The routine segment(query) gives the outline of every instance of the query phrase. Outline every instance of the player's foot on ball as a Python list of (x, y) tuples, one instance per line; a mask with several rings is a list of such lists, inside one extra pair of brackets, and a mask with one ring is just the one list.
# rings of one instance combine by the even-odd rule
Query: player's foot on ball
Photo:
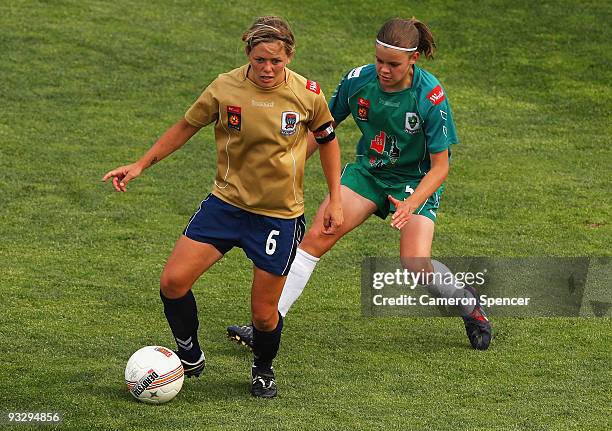
[(269, 398), (274, 398), (277, 394), (277, 390), (274, 373), (273, 369), (265, 371), (261, 371), (256, 367), (252, 367), (252, 375), (251, 394), (256, 397)]
[(195, 362), (189, 362), (181, 358), (180, 352), (174, 351), (179, 357), (183, 366), (184, 371), (184, 375), (189, 378), (193, 376), (198, 378), (202, 373), (205, 367), (205, 356), (202, 351), (200, 358)]
[[(490, 346), (492, 330), (490, 322), (486, 315), (482, 306), (479, 303), (470, 314), (463, 317), (466, 333), (472, 347), (478, 350), (485, 350)], [(469, 289), (473, 294), (476, 299), (478, 297), (474, 289)]]
[(247, 325), (241, 326), (233, 325), (228, 327), (227, 328), (228, 338), (242, 345), (247, 347), (251, 350), (253, 350), (253, 325)]

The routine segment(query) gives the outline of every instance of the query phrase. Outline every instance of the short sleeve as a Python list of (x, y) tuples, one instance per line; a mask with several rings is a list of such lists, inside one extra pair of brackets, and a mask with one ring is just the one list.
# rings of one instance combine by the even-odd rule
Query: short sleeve
[(219, 108), (218, 100), (215, 94), (216, 84), (216, 79), (208, 86), (188, 110), (185, 114), (186, 121), (193, 126), (198, 127), (203, 127), (217, 120)]
[(425, 118), (425, 125), (424, 130), (427, 141), (427, 149), (429, 153), (437, 153), (449, 149), (450, 145), (457, 144), (459, 141), (457, 135), (454, 121), (450, 104), (445, 94), (440, 86), (440, 91), (444, 96), (443, 100), (431, 103), (429, 100), (424, 103), (430, 103), (428, 113)]
[(351, 113), (348, 100), (349, 98), (349, 83), (347, 78), (348, 74), (342, 78), (331, 98), (329, 104), (329, 108), (336, 124), (339, 124)]
[(328, 106), (325, 99), (323, 92), (321, 91), (316, 97), (314, 101), (313, 111), (313, 115), (312, 119), (308, 124), (309, 130), (314, 131), (318, 129), (322, 126), (334, 120), (331, 114)]

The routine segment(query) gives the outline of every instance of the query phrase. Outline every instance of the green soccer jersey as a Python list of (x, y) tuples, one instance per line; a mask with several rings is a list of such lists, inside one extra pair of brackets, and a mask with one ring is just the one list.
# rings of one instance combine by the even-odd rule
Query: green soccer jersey
[(402, 91), (390, 93), (382, 90), (378, 81), (375, 66), (371, 64), (352, 69), (340, 82), (329, 103), (330, 110), (336, 123), (340, 123), (351, 113), (362, 134), (357, 150), (357, 163), (364, 167), (376, 177), (387, 183), (393, 183), (422, 178), (430, 169), (429, 153), (437, 153), (448, 149), (450, 154), (450, 145), (458, 143), (458, 140), (449, 102), (438, 80), (431, 74), (415, 66), (412, 86)]

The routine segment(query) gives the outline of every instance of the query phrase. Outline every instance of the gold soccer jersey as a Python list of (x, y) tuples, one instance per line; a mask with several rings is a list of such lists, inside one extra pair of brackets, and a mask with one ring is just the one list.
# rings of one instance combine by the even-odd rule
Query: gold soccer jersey
[(215, 121), (215, 135), (217, 150), (217, 170), (213, 194), (228, 203), (254, 213), (281, 218), (294, 218), (303, 214), (303, 183), (307, 129), (313, 131), (333, 120), (319, 85), (287, 69), (284, 82), (270, 89), (259, 87), (247, 78), (249, 64), (221, 75), (209, 85), (185, 114), (185, 119), (193, 126), (202, 127)]

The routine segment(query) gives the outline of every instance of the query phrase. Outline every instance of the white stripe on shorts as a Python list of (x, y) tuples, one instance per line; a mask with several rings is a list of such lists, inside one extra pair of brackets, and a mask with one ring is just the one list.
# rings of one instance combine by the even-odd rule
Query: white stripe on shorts
[(282, 273), (284, 273), (289, 265), (291, 259), (291, 255), (293, 252), (294, 247), (296, 244), (296, 238), (297, 222), (298, 218), (297, 217), (294, 221), (294, 231), (293, 235), (292, 246), (289, 254), (288, 259)]
[(209, 199), (210, 195), (203, 200), (201, 202), (198, 209), (194, 214), (189, 221), (187, 226), (184, 231), (185, 236), (186, 235), (190, 225), (200, 211), (201, 211), (203, 203), (207, 201)]

